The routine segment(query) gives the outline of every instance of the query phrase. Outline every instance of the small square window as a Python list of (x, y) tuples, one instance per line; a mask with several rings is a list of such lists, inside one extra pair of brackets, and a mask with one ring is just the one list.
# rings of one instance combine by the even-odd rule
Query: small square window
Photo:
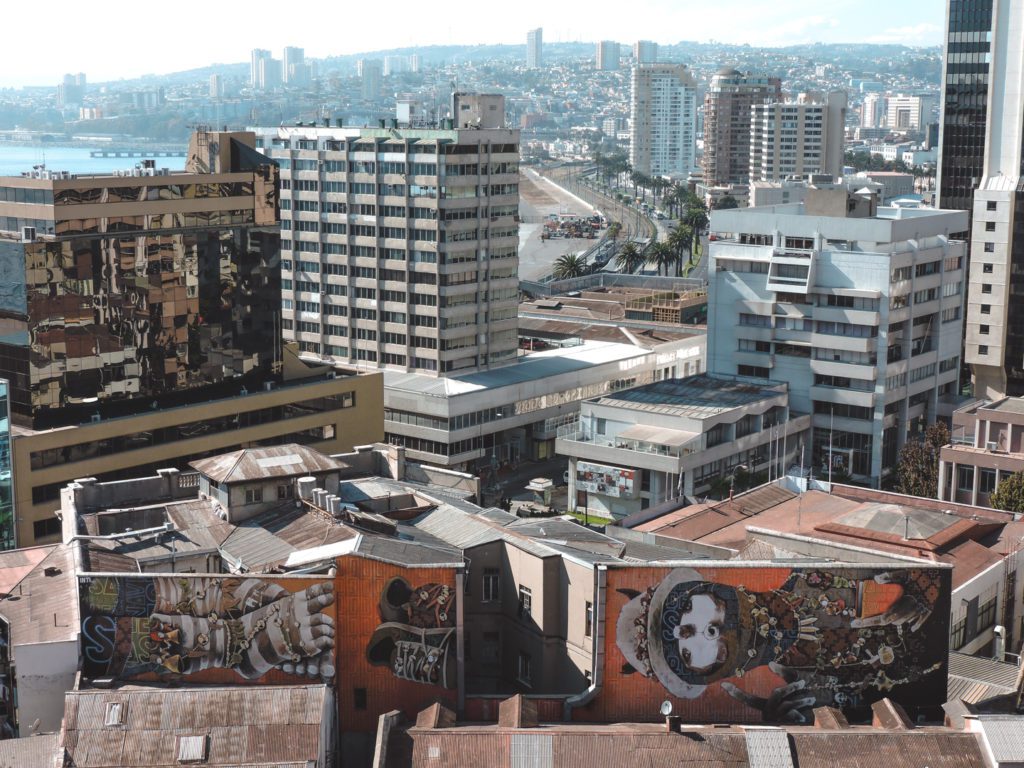
[(980, 314), (991, 314), (991, 305), (987, 304), (981, 304), (980, 307)]
[(983, 294), (991, 294), (992, 292), (992, 285), (990, 284), (982, 284), (982, 285), (981, 289)]
[(997, 209), (997, 202), (995, 201), (987, 201), (987, 211), (996, 211)]
[(263, 499), (263, 488), (246, 489), (246, 504), (262, 503)]
[(979, 325), (979, 330), (980, 334), (984, 335), (988, 335), (990, 330), (990, 326), (986, 324)]
[(124, 723), (127, 707), (125, 702), (108, 702), (106, 706), (104, 725), (109, 727), (110, 726), (120, 725)]
[(983, 263), (983, 274), (992, 274), (994, 265), (991, 263)]
[(996, 226), (994, 222), (990, 221), (985, 223), (985, 231), (989, 231), (990, 232), (995, 231)]
[(978, 350), (978, 354), (981, 355), (987, 355), (989, 351), (987, 345), (979, 345)]
[(984, 252), (990, 253), (994, 252), (994, 242), (984, 242)]

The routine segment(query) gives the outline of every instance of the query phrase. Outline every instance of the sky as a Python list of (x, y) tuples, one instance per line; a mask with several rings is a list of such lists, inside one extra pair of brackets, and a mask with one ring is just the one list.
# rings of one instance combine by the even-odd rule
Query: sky
[(215, 63), (248, 62), (251, 48), (268, 48), (279, 58), (284, 45), (304, 46), (308, 58), (423, 45), (524, 44), (528, 29), (543, 27), (545, 42), (615, 40), (626, 43), (648, 38), (664, 45), (689, 40), (772, 46), (818, 42), (870, 42), (928, 46), (940, 44), (945, 4), (944, 0), (595, 0), (516, 0), (510, 4), (486, 0), (392, 0), (382, 3), (353, 0), (303, 0), (293, 3), (276, 0), (177, 0), (158, 4), (152, 0), (55, 0), (31, 2), (3, 2), (4, 41), (0, 49), (0, 87), (56, 84), (65, 72), (85, 72), (90, 83), (191, 69)]

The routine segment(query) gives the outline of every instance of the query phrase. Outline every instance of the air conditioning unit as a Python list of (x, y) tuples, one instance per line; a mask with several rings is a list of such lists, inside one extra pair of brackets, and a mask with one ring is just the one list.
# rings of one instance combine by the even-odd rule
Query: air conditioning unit
[(990, 451), (994, 451), (998, 450), (998, 443), (993, 441), (988, 441), (990, 442), (986, 442), (986, 450)]

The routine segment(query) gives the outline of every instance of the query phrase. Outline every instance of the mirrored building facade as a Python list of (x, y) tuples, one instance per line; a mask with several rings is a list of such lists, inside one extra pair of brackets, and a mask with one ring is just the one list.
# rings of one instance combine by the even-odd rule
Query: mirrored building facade
[(89, 421), (191, 402), (196, 392), (230, 394), (274, 377), (280, 357), (280, 270), (277, 207), (277, 165), (251, 149), (252, 134), (198, 133), (193, 140), (187, 172), (173, 174), (147, 166), (122, 174), (86, 177), (42, 171), (23, 177), (0, 179), (0, 375), (11, 380), (13, 419), (37, 429)]

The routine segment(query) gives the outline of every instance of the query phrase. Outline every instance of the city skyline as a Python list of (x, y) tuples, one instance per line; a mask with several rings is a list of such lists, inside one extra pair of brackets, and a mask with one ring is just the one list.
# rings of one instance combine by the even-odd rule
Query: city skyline
[[(725, 0), (710, 7), (694, 0), (642, 0), (631, 4), (628, 16), (613, 20), (575, 5), (555, 7), (532, 0), (518, 4), (515, 19), (498, 27), (466, 0), (454, 0), (442, 15), (408, 15), (416, 23), (360, 24), (340, 27), (331, 24), (267, 25), (262, 10), (271, 11), (268, 2), (253, 2), (252, 13), (240, 15), (232, 8), (183, 0), (178, 12), (160, 17), (160, 38), (180, 41), (174, 56), (151, 65), (154, 36), (139, 22), (137, 8), (121, 0), (104, 3), (104, 39), (117, 39), (117, 46), (96, 46), (96, 35), (81, 33), (97, 24), (96, 6), (62, 4), (59, 10), (61, 23), (46, 31), (49, 56), (39, 58), (35, 35), (14, 35), (4, 50), (0, 87), (55, 85), (66, 72), (86, 71), (90, 82), (106, 82), (222, 64), (247, 62), (252, 48), (270, 48), (278, 58), (285, 46), (304, 47), (309, 59), (418, 46), (524, 44), (528, 30), (543, 26), (545, 43), (593, 42), (610, 38), (628, 44), (644, 38), (669, 46), (684, 40), (773, 47), (804, 43), (890, 43), (920, 46), (940, 45), (944, 8), (928, 0), (905, 0), (899, 18), (890, 25), (877, 23), (890, 8), (880, 0), (835, 0), (825, 8), (806, 0), (784, 0), (768, 5), (752, 0)], [(36, 28), (35, 9), (16, 5), (6, 10), (10, 30)], [(220, 33), (215, 47), (201, 43), (202, 29), (233, 30), (229, 40)], [(316, 1), (308, 12), (311, 18), (331, 18), (329, 5)], [(31, 72), (20, 62), (33, 61)]]

